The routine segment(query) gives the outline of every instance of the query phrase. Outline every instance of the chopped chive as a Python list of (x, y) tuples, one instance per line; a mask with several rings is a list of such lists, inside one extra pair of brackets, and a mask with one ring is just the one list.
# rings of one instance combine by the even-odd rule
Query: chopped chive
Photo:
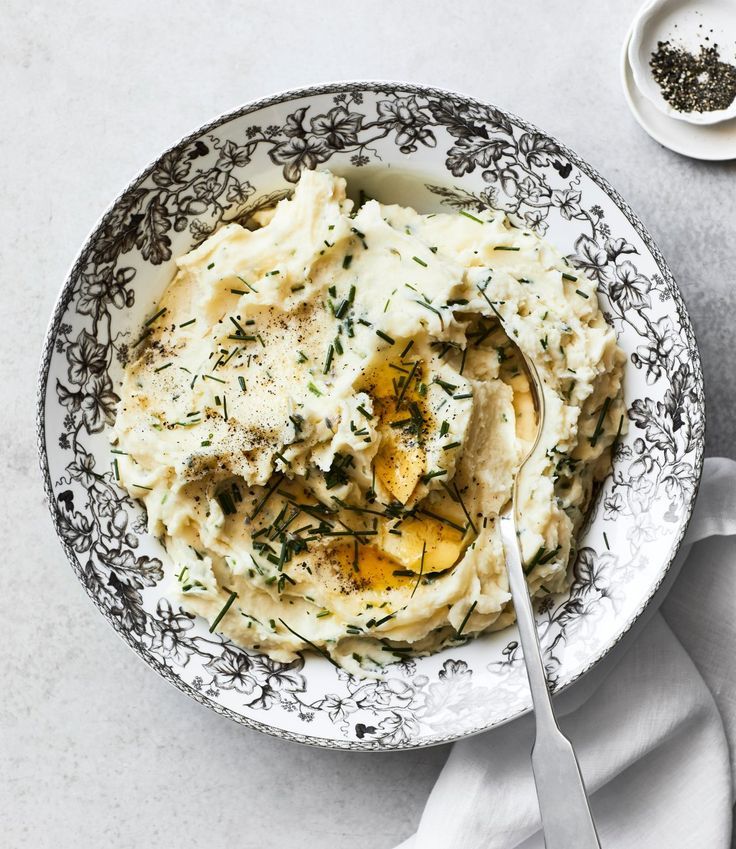
[(436, 246), (432, 246), (428, 249), (434, 254), (436, 254), (438, 250), (438, 247)]
[(142, 485), (135, 483), (132, 485), (137, 488), (149, 491), (151, 491), (154, 489), (151, 487)]
[(462, 621), (460, 626), (456, 633), (456, 638), (460, 637), (467, 623), (477, 604), (477, 600), (473, 602)]
[(378, 336), (385, 341), (391, 345), (395, 344), (395, 340), (392, 337), (380, 330), (376, 330), (375, 332), (377, 336)]
[(211, 375), (206, 374), (202, 376), (203, 380), (206, 379), (214, 380), (215, 381), (222, 384), (226, 384), (226, 381), (219, 378)]
[(468, 212), (464, 210), (460, 210), (459, 214), (477, 223), (482, 224), (487, 223)]
[(193, 318), (179, 325), (180, 328), (182, 328), (190, 325), (196, 322), (196, 318)]
[(335, 311), (335, 317), (338, 319), (342, 319), (345, 315), (349, 307), (350, 303), (348, 299), (343, 299), (340, 303)]
[(333, 341), (335, 351), (338, 355), (342, 355), (344, 352), (342, 344), (338, 335)]
[(520, 250), (520, 247), (506, 246), (494, 246), (493, 251), (511, 251), (515, 252)]
[(421, 477), (422, 482), (427, 483), (434, 478), (443, 476), (447, 474), (447, 470), (443, 469), (431, 471), (425, 474)]
[(561, 274), (562, 278), (569, 281), (576, 282), (578, 278), (575, 276), (565, 272), (561, 272)]
[(228, 421), (227, 402), (226, 397), (223, 393), (222, 399), (223, 409), (223, 416), (225, 421)]
[(537, 565), (544, 565), (549, 562), (559, 553), (561, 546), (558, 545), (555, 549), (547, 553), (542, 557), (538, 561)]
[(373, 415), (366, 410), (362, 405), (357, 405), (357, 409), (365, 418), (369, 420), (373, 418)]
[(307, 385), (310, 392), (319, 397), (321, 397), (322, 393), (314, 383), (310, 381)]
[(540, 339), (540, 343), (542, 346), (543, 350), (547, 350), (548, 344), (548, 338), (546, 335), (544, 338)]
[(404, 382), (400, 392), (396, 400), (396, 409), (398, 410), (400, 407), (407, 389), (414, 377), (419, 364), (419, 360), (416, 360), (413, 365), (411, 370), (408, 376)]
[(283, 464), (287, 466), (291, 466), (291, 461), (288, 460), (281, 452), (277, 451), (273, 452), (277, 458), (281, 460)]
[(229, 610), (238, 595), (237, 592), (227, 590), (231, 593), (228, 599), (209, 628), (209, 632), (212, 634), (219, 623)]
[(332, 611), (324, 610), (317, 614), (316, 613), (316, 618), (322, 618), (327, 617), (332, 615)]
[(443, 487), (454, 501), (455, 499), (460, 506), (468, 522), (469, 527), (472, 529), (473, 533), (477, 535), (478, 531), (465, 505), (456, 483), (453, 480), (453, 485), (454, 493), (444, 481), (441, 483)]
[(327, 353), (325, 363), (323, 369), (323, 374), (327, 374), (330, 369), (334, 354), (334, 345), (330, 343)]
[(224, 515), (232, 515), (236, 513), (237, 509), (231, 493), (226, 490), (216, 493), (216, 498), (221, 508)]
[(249, 289), (254, 293), (258, 293), (254, 286), (250, 284), (243, 278), (238, 275), (236, 275), (239, 280)]
[(465, 535), (466, 528), (445, 517), (425, 509), (419, 509), (417, 512), (421, 513), (451, 527), (460, 533)]
[(537, 551), (531, 561), (526, 564), (523, 571), (527, 574), (540, 563), (544, 555), (545, 555), (546, 549), (543, 544)]
[(590, 438), (590, 443), (594, 448), (602, 431), (605, 418), (612, 399), (607, 396), (601, 410), (594, 433)]
[(162, 371), (170, 367), (171, 367), (172, 364), (173, 363), (169, 362), (153, 370), (157, 373)]
[(582, 291), (578, 289), (575, 290), (578, 295), (586, 299), (590, 298), (589, 297), (589, 295)]
[(245, 338), (247, 335), (245, 331), (238, 321), (232, 316), (229, 316), (230, 321), (232, 322), (241, 338)]
[(339, 669), (339, 665), (334, 661), (326, 651), (298, 633), (293, 629), (281, 618), (279, 618), (279, 622), (291, 633), (309, 646), (315, 651), (327, 660), (334, 666)]
[(458, 400), (469, 399), (473, 397), (473, 395), (471, 391), (470, 393), (466, 393), (458, 394), (452, 396), (454, 400)]
[(308, 361), (308, 357), (300, 351), (297, 351), (297, 362), (299, 363), (303, 363)]
[(137, 341), (133, 345), (134, 348), (141, 344), (151, 333), (152, 329), (148, 327), (142, 334)]
[(233, 294), (241, 296), (249, 293), (246, 290), (231, 288), (230, 291)]
[(302, 290), (306, 287), (302, 284), (297, 284), (299, 285), (295, 285), (291, 286), (291, 292), (297, 292)]
[(215, 267), (215, 263), (213, 262), (207, 266), (208, 271)]
[(499, 321), (504, 322), (501, 315), (496, 308), (493, 303), (488, 297), (486, 293), (486, 289), (489, 281), (488, 280), (485, 287), (481, 287), (478, 283), (477, 287), (480, 292), (486, 301), (489, 305)]
[(400, 355), (400, 359), (404, 360), (403, 359), (409, 351), (413, 346), (414, 345), (414, 341), (413, 339), (408, 342), (406, 346), (403, 350)]
[(423, 545), (421, 558), (420, 563), (420, 570), (415, 584), (410, 597), (411, 598), (413, 597), (420, 583), (421, 579), (423, 575), (425, 558), (426, 550), (426, 541), (423, 541)]
[(603, 538), (607, 549), (610, 550), (610, 546), (608, 540), (606, 532), (603, 532)]
[(152, 316), (144, 323), (144, 327), (148, 327), (158, 318), (168, 311), (165, 307), (162, 308)]
[(350, 267), (353, 257), (351, 254), (348, 254), (344, 256), (342, 265), (343, 269), (347, 269)]
[(412, 259), (419, 264), (424, 267), (427, 267), (427, 263), (420, 258), (416, 256), (413, 256)]
[(440, 319), (440, 323), (443, 330), (444, 330), (444, 323), (442, 315), (439, 309), (424, 301), (418, 299), (414, 299), (414, 302), (422, 306), (426, 309), (432, 312), (437, 315)]
[(115, 480), (119, 481), (120, 480), (118, 460), (117, 458), (114, 458), (111, 465), (113, 469)]
[(115, 448), (110, 448), (111, 453), (116, 454), (128, 456), (128, 452), (123, 451)]
[[(398, 611), (389, 614), (377, 621), (373, 622), (372, 627), (376, 628), (379, 627), (386, 622), (395, 617)], [(367, 625), (368, 628), (368, 622)]]
[(256, 517), (263, 508), (273, 493), (283, 480), (284, 475), (280, 474), (277, 478), (276, 482), (266, 491), (264, 495), (257, 504), (253, 512), (250, 517), (251, 521)]
[(447, 444), (443, 446), (443, 450), (450, 450), (454, 448), (459, 447), (462, 443), (458, 441), (454, 442), (452, 442)]
[(433, 382), (440, 386), (450, 397), (453, 393), (458, 387), (437, 377), (433, 378)]

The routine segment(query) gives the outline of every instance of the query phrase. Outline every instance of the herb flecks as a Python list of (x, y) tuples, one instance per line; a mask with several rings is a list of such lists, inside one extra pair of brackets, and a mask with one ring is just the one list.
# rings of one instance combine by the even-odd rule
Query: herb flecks
[(213, 633), (220, 622), (227, 613), (238, 596), (237, 592), (228, 590), (227, 588), (223, 588), (229, 593), (229, 597), (209, 628), (209, 632)]

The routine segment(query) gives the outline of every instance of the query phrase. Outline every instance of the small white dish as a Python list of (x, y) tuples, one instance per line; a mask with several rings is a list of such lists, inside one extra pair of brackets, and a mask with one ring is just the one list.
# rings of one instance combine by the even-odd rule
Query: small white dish
[(682, 47), (696, 56), (702, 47), (718, 47), (721, 63), (736, 64), (736, 3), (732, 0), (652, 0), (640, 10), (633, 24), (628, 45), (628, 58), (635, 83), (640, 92), (666, 116), (680, 121), (698, 125), (710, 125), (736, 118), (736, 97), (727, 109), (704, 112), (682, 112), (672, 108), (663, 96), (650, 67), (650, 60), (661, 42), (671, 42), (674, 46)]
[(628, 50), (631, 33), (624, 42), (621, 58), (621, 78), (625, 97), (634, 117), (638, 123), (653, 139), (674, 152), (696, 159), (711, 161), (720, 161), (736, 159), (736, 118), (713, 125), (700, 126), (667, 116), (642, 94), (635, 82), (628, 56)]

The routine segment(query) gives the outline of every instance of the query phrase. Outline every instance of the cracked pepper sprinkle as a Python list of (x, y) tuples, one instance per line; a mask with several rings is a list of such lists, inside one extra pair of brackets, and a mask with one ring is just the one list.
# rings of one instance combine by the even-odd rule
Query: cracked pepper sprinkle
[(668, 41), (660, 42), (656, 52), (652, 53), (649, 63), (655, 80), (659, 85), (662, 95), (672, 108), (680, 112), (709, 112), (728, 108), (736, 96), (736, 67), (720, 61), (717, 43), (710, 47), (701, 46), (699, 55), (694, 55)]

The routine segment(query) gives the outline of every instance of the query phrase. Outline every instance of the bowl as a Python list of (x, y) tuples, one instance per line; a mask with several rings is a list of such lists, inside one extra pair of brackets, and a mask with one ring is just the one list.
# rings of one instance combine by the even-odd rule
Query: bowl
[(665, 115), (678, 120), (699, 125), (712, 125), (736, 117), (736, 97), (726, 109), (701, 112), (696, 111), (684, 112), (674, 109), (665, 99), (651, 71), (649, 62), (659, 43), (669, 41), (684, 48), (694, 55), (703, 47), (717, 46), (720, 52), (720, 61), (736, 65), (736, 5), (729, 0), (659, 0), (650, 0), (640, 11), (633, 24), (628, 47), (628, 57), (635, 83), (639, 91)]
[(534, 126), (493, 106), (452, 92), (402, 83), (348, 82), (290, 91), (252, 103), (203, 126), (158, 157), (116, 199), (91, 232), (62, 287), (45, 340), (39, 377), (37, 427), (41, 467), (54, 526), (71, 566), (101, 614), (146, 663), (196, 701), (247, 726), (290, 740), (343, 749), (395, 750), (443, 743), (497, 726), (529, 710), (530, 699), (515, 626), (436, 654), (395, 663), (381, 680), (355, 679), (314, 654), (287, 665), (235, 646), (174, 605), (162, 591), (164, 548), (146, 533), (143, 509), (117, 486), (107, 433), (114, 419), (118, 384), (142, 325), (173, 275), (175, 257), (195, 246), (226, 221), (247, 222), (256, 211), (287, 195), (303, 168), (329, 168), (378, 200), (412, 205), (424, 212), (493, 206), (555, 243), (575, 266), (597, 281), (602, 307), (628, 357), (625, 392), (632, 425), (616, 449), (612, 471), (600, 487), (581, 534), (569, 592), (543, 599), (536, 614), (551, 687), (561, 692), (598, 663), (646, 611), (672, 564), (690, 517), (702, 467), (704, 431), (703, 382), (698, 349), (682, 298), (664, 259), (639, 219), (617, 192), (576, 154)]

